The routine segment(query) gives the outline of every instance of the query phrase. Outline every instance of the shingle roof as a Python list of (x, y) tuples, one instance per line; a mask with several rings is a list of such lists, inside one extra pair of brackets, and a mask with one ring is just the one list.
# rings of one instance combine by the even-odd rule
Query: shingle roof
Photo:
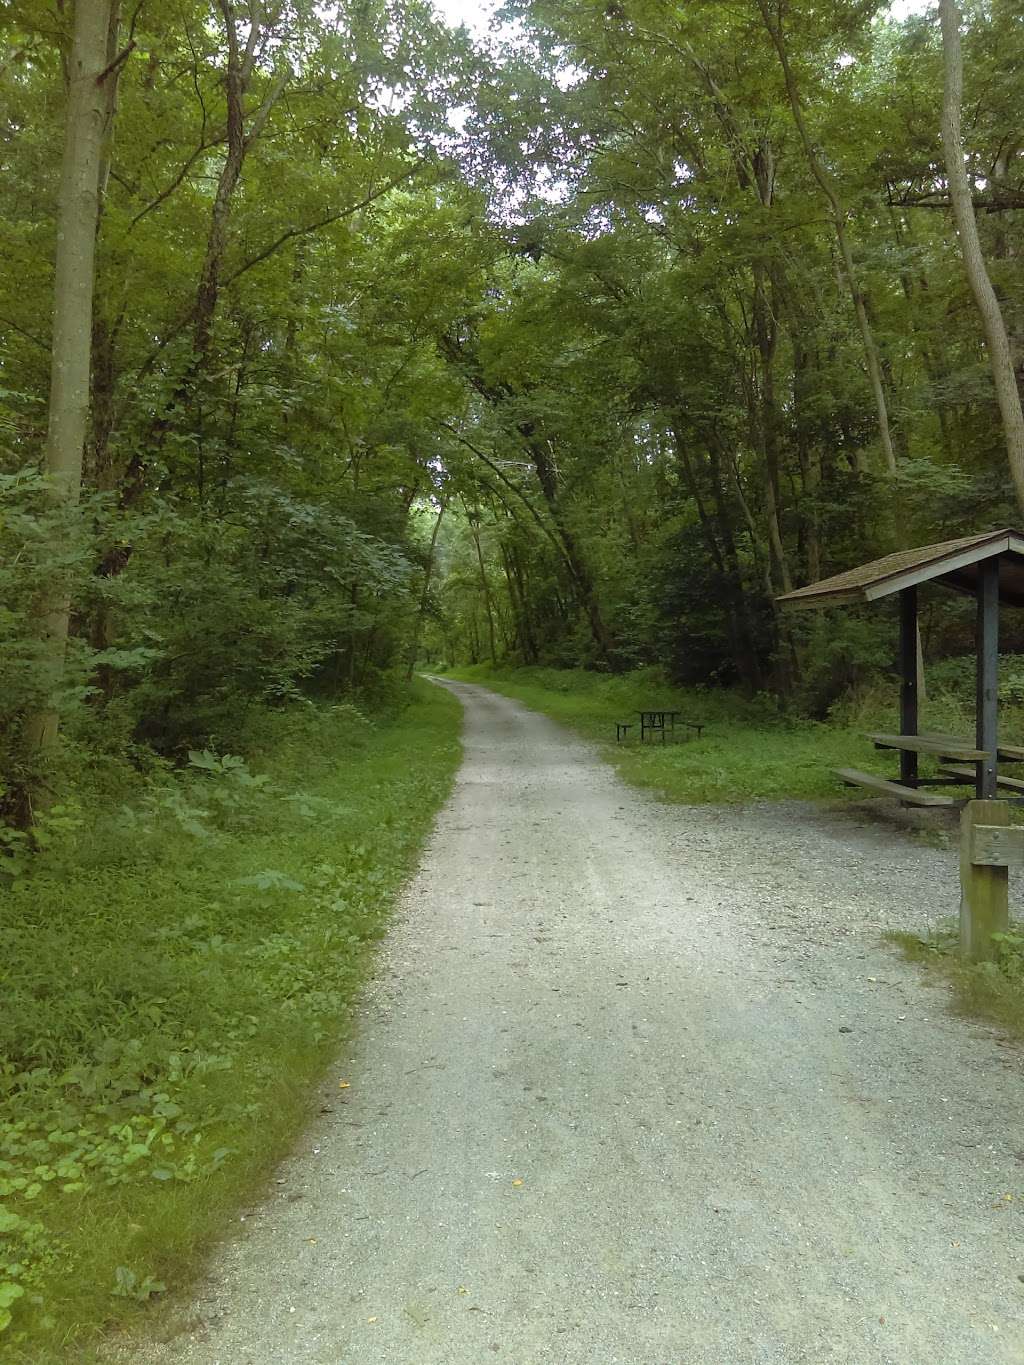
[(1024, 535), (1012, 529), (1001, 530), (896, 552), (783, 595), (776, 599), (783, 605), (795, 607), (817, 607), (872, 601), (921, 582), (935, 580), (960, 591), (973, 592), (977, 579), (977, 564), (994, 556), (1000, 556), (1000, 600), (1011, 605), (1024, 605)]

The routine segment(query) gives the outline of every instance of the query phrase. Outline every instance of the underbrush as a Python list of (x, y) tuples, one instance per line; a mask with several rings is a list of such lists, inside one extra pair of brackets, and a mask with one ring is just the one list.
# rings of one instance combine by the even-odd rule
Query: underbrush
[(938, 973), (952, 985), (955, 1005), (965, 1015), (978, 1016), (994, 1020), (1017, 1038), (1024, 1039), (1024, 923), (1017, 923), (1005, 934), (994, 935), (996, 949), (994, 961), (970, 964), (958, 956), (959, 932), (955, 926), (941, 926), (924, 938), (909, 934), (897, 933), (890, 936), (907, 957)]
[[(542, 668), (496, 668), (477, 666), (456, 670), (452, 676), (482, 684), (520, 701), (604, 745), (625, 780), (634, 785), (654, 789), (663, 798), (684, 803), (724, 804), (759, 799), (865, 799), (864, 789), (844, 788), (831, 771), (837, 767), (856, 767), (891, 777), (897, 769), (896, 755), (876, 753), (864, 732), (895, 729), (895, 696), (874, 689), (847, 699), (828, 721), (813, 721), (790, 713), (779, 699), (767, 696), (747, 698), (725, 689), (680, 689), (667, 684), (659, 669), (648, 668), (620, 675)], [(674, 709), (705, 728), (700, 736), (681, 725), (665, 744), (637, 740), (640, 708)], [(930, 700), (921, 728), (952, 729), (970, 725), (957, 698), (941, 693)], [(627, 740), (616, 743), (616, 721), (633, 724)]]
[(232, 756), (196, 751), (185, 774), (154, 770), (134, 799), (86, 810), (69, 801), (51, 816), (47, 849), (29, 860), (15, 848), (0, 906), (0, 1357), (16, 1363), (83, 1359), (101, 1327), (131, 1319), (146, 1302), (186, 1279), (230, 1212), (254, 1190), (304, 1121), (313, 1081), (339, 1044), (373, 942), (451, 781), (458, 758), (459, 707), (447, 693), (419, 684), (410, 707), (376, 724), (349, 706), (314, 708), (282, 724), (258, 773)]

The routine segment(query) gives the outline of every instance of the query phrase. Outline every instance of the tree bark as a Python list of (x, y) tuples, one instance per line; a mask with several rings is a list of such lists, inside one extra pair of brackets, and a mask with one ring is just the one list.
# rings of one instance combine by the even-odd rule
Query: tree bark
[(772, 17), (767, 0), (758, 0), (762, 17), (780, 61), (792, 115), (813, 176), (829, 205), (836, 238), (862, 341), (866, 367), (876, 409), (880, 438), (887, 471), (891, 474), (896, 473), (897, 465), (891, 434), (880, 359), (867, 311), (864, 294), (860, 287), (845, 224), (846, 213), (830, 177), (815, 147), (804, 117), (795, 77), (792, 70), (780, 23)]
[[(543, 435), (530, 420), (515, 422), (515, 428), (533, 463), (555, 532), (540, 524), (556, 545), (570, 573), (576, 598), (586, 614), (593, 639), (602, 660), (612, 670), (617, 664), (615, 643), (604, 619), (589, 565), (564, 514), (555, 467)], [(471, 386), (497, 410), (514, 392), (511, 386), (494, 385), (484, 380), (477, 358), (449, 336), (443, 335), (437, 340), (441, 354), (461, 371)]]
[(515, 626), (515, 639), (521, 661), (528, 664), (536, 662), (537, 652), (533, 639), (528, 607), (517, 576), (517, 570), (507, 546), (502, 541), (501, 548), (502, 560), (511, 610)]
[(448, 504), (448, 499), (445, 495), (441, 501), (439, 510), (433, 529), (424, 572), (424, 577), (418, 611), (409, 653), (406, 675), (406, 682), (411, 681), (422, 636), (423, 626), (426, 616), (429, 599), (429, 590), (434, 568), (436, 546), (441, 526)]
[[(112, 14), (112, 0), (76, 0), (71, 52), (69, 57), (66, 123), (57, 212), (57, 235), (49, 411), (44, 469), (50, 480), (49, 497), (54, 507), (70, 509), (79, 504), (88, 413), (96, 240), (103, 145), (109, 106), (106, 83), (117, 75), (108, 69), (107, 46)], [(30, 758), (43, 767), (56, 742), (59, 718), (54, 698), (62, 680), (69, 628), (70, 600), (62, 584), (44, 586), (40, 600), (39, 633), (46, 699), (40, 709), (26, 718), (24, 740)]]
[(481, 591), (484, 604), (488, 630), (490, 657), (492, 665), (497, 664), (497, 651), (493, 607), (479, 533), (479, 522), (478, 515), (467, 507), (466, 512), (472, 538), (474, 543), (479, 572)]
[(754, 337), (760, 364), (760, 385), (753, 383), (751, 395), (751, 415), (754, 438), (761, 448), (765, 494), (765, 512), (771, 556), (782, 592), (790, 592), (792, 585), (780, 523), (780, 491), (778, 445), (778, 416), (775, 394), (774, 371), (778, 329), (766, 292), (766, 267), (756, 260), (753, 267), (753, 323)]
[(732, 522), (723, 484), (717, 433), (712, 430), (707, 435), (709, 481), (715, 506), (714, 514), (708, 508), (684, 437), (685, 417), (680, 409), (674, 416), (672, 431), (680, 471), (687, 489), (694, 500), (705, 544), (714, 569), (719, 576), (726, 601), (726, 626), (733, 663), (744, 687), (753, 693), (761, 689), (761, 675)]
[(960, 34), (960, 15), (953, 0), (940, 0), (939, 7), (944, 59), (944, 93), (941, 130), (946, 162), (951, 206), (960, 242), (966, 275), (981, 318), (1003, 428), (1009, 466), (1019, 508), (1024, 512), (1024, 414), (1015, 375), (1011, 348), (1001, 309), (986, 268), (974, 212), (971, 189), (965, 166), (961, 129), (963, 70)]
[(169, 404), (155, 422), (153, 434), (160, 445), (170, 429), (173, 409), (189, 405), (212, 348), (214, 320), (220, 295), (233, 200), (242, 175), (245, 158), (262, 131), (283, 90), (289, 70), (283, 65), (246, 129), (244, 101), (251, 84), (260, 39), (267, 23), (260, 0), (250, 0), (246, 41), (243, 48), (239, 34), (239, 18), (234, 0), (217, 0), (225, 26), (228, 54), (224, 77), (226, 105), (226, 153), (220, 171), (212, 209), (204, 257), (191, 314), (192, 326), (192, 355)]

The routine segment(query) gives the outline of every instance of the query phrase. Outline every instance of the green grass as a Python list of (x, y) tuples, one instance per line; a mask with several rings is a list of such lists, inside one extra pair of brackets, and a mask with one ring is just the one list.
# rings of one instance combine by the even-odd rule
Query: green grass
[(1000, 938), (994, 962), (970, 963), (958, 957), (959, 935), (957, 926), (943, 924), (926, 938), (904, 933), (893, 933), (888, 936), (910, 960), (920, 964), (927, 973), (946, 983), (951, 988), (954, 1007), (963, 1015), (994, 1021), (1015, 1038), (1024, 1040), (1024, 925), (1011, 926), (1011, 932)]
[[(480, 666), (456, 671), (452, 676), (480, 683), (512, 697), (606, 746), (603, 750), (630, 784), (655, 790), (661, 798), (680, 803), (721, 804), (753, 800), (864, 798), (864, 790), (843, 788), (831, 769), (852, 766), (892, 776), (895, 758), (877, 754), (863, 735), (866, 730), (892, 724), (892, 718), (871, 700), (844, 724), (816, 722), (789, 716), (770, 698), (745, 699), (726, 690), (687, 690), (669, 687), (654, 668), (616, 676), (579, 671), (533, 668), (494, 670)], [(675, 709), (706, 727), (701, 737), (686, 738), (686, 730), (677, 731), (678, 740), (666, 744), (637, 741), (637, 710), (651, 706)], [(633, 721), (630, 740), (615, 743), (615, 722)]]
[(147, 1305), (188, 1284), (213, 1240), (232, 1223), (302, 1127), (317, 1080), (343, 1038), (370, 952), (451, 781), (459, 758), (459, 705), (443, 691), (417, 683), (411, 706), (375, 726), (349, 707), (313, 708), (284, 722), (259, 779), (244, 766), (204, 756), (189, 774), (150, 777), (145, 795), (124, 807), (108, 802), (85, 819), (66, 812), (56, 819), (51, 848), (30, 872), (0, 891), (0, 1327), (0, 1354), (6, 1363), (90, 1360), (101, 1332), (131, 1326)]

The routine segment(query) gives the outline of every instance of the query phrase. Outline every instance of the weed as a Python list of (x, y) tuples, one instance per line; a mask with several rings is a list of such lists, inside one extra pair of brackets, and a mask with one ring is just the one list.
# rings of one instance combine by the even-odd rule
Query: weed
[(925, 938), (903, 933), (889, 935), (909, 959), (920, 963), (952, 986), (955, 1005), (960, 1013), (989, 1019), (1001, 1025), (1013, 1036), (1024, 1039), (1024, 926), (993, 936), (997, 946), (995, 960), (982, 963), (965, 962), (959, 955), (959, 932), (957, 926), (942, 924)]
[(102, 802), (90, 815), (87, 841), (80, 810), (55, 811), (47, 843), (0, 892), (0, 984), (5, 1004), (0, 1026), (0, 1347), (5, 1362), (79, 1360), (105, 1324), (129, 1323), (148, 1302), (188, 1280), (209, 1244), (280, 1156), (303, 1123), (313, 1082), (342, 1036), (374, 940), (451, 780), (458, 757), (459, 706), (442, 691), (420, 684), (411, 707), (376, 727), (350, 708), (321, 708), (279, 742), (258, 776), (241, 759), (196, 751), (180, 776), (156, 770), (135, 800)]

